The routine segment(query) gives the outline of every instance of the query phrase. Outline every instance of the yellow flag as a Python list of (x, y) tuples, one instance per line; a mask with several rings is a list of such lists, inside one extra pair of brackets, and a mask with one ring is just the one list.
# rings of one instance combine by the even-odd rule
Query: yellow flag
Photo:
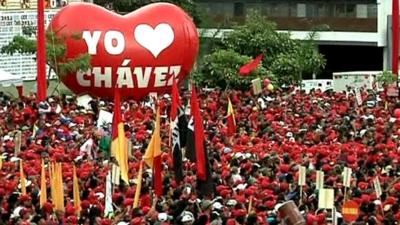
[(81, 208), (81, 203), (80, 196), (79, 185), (77, 176), (76, 172), (76, 168), (74, 164), (73, 169), (73, 197), (75, 212), (76, 212), (78, 216), (80, 216)]
[(48, 170), (49, 174), (50, 186), (51, 193), (51, 197), (53, 204), (54, 204), (56, 200), (55, 193), (55, 176), (54, 165), (55, 164), (51, 163), (50, 162)]
[(119, 91), (116, 91), (114, 97), (114, 109), (112, 127), (112, 135), (111, 152), (115, 157), (117, 161), (121, 171), (121, 179), (127, 184), (129, 184), (128, 169), (129, 171), (128, 162), (127, 145), (125, 136), (124, 125), (122, 118), (121, 110), (120, 95)]
[(20, 165), (20, 177), (21, 193), (24, 195), (26, 195), (26, 181), (23, 169), (23, 162), (21, 158), (19, 165)]
[(138, 208), (142, 184), (143, 167), (143, 162), (140, 162), (140, 166), (136, 182), (136, 188), (135, 195), (134, 199), (133, 208)]
[(248, 214), (250, 214), (252, 210), (253, 199), (253, 195), (252, 197), (251, 195), (248, 207)]
[(59, 202), (60, 200), (60, 204), (61, 208), (60, 206), (61, 211), (64, 211), (65, 210), (64, 203), (64, 188), (62, 174), (62, 163), (59, 163), (59, 172), (58, 170), (59, 182), (58, 186), (59, 190), (60, 196)]
[(43, 206), (47, 201), (47, 193), (46, 180), (45, 167), (44, 162), (42, 159), (41, 168), (41, 182), (40, 199), (40, 207), (44, 207)]
[(2, 169), (3, 159), (0, 155), (0, 171)]
[(153, 166), (154, 158), (155, 158), (161, 155), (161, 148), (160, 129), (160, 111), (158, 107), (157, 109), (156, 120), (155, 129), (153, 133), (152, 137), (146, 151), (144, 156), (143, 157), (143, 158), (145, 162), (149, 167), (153, 168)]
[(37, 130), (38, 132), (38, 127), (36, 125), (36, 123), (35, 123), (32, 130), (32, 136), (30, 136), (34, 139), (36, 136)]
[(64, 204), (64, 192), (62, 174), (62, 170), (61, 163), (57, 163), (55, 166), (55, 172), (54, 179), (55, 185), (54, 183), (55, 189), (55, 201), (53, 202), (55, 206), (55, 210), (64, 211), (65, 211)]

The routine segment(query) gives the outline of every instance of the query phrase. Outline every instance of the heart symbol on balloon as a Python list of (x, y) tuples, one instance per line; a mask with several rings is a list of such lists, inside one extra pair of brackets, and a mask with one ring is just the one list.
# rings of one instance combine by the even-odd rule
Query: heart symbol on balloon
[[(165, 3), (154, 3), (141, 8), (129, 14), (123, 16), (116, 14), (96, 5), (87, 3), (72, 3), (60, 10), (51, 21), (49, 29), (56, 31), (57, 36), (64, 37), (67, 49), (66, 59), (74, 58), (87, 53), (91, 54), (91, 62), (92, 68), (88, 71), (80, 71), (61, 77), (62, 82), (70, 89), (77, 94), (87, 94), (100, 97), (112, 97), (116, 89), (120, 90), (122, 97), (128, 97), (139, 100), (153, 92), (160, 94), (170, 92), (174, 77), (180, 82), (189, 74), (193, 66), (198, 52), (199, 44), (197, 29), (192, 20), (183, 10), (173, 4)], [(80, 35), (82, 39), (75, 39), (76, 34)]]
[(174, 37), (174, 33), (171, 27), (167, 24), (161, 24), (157, 25), (154, 30), (151, 26), (146, 24), (142, 24), (137, 26), (134, 32), (134, 35), (137, 42), (152, 53), (155, 58), (165, 49), (173, 43)]

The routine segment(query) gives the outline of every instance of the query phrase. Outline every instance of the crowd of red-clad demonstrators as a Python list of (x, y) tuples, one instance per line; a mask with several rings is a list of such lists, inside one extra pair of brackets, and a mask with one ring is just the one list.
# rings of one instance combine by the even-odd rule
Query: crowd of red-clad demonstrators
[[(94, 99), (86, 107), (78, 106), (75, 96), (48, 97), (46, 102), (37, 103), (34, 95), (12, 100), (3, 94), (0, 97), (1, 166), (0, 177), (0, 224), (50, 224), (132, 224), (210, 224), (214, 225), (257, 224), (263, 225), (285, 224), (277, 207), (288, 201), (294, 201), (308, 225), (328, 224), (329, 211), (318, 209), (318, 191), (316, 187), (316, 171), (324, 171), (324, 188), (334, 188), (334, 204), (339, 224), (349, 224), (342, 220), (342, 204), (351, 199), (359, 204), (359, 216), (353, 224), (396, 224), (400, 219), (399, 203), (400, 191), (399, 145), (400, 135), (400, 117), (396, 98), (387, 97), (384, 93), (362, 92), (362, 105), (358, 104), (354, 94), (314, 91), (308, 94), (291, 89), (270, 91), (266, 89), (258, 96), (249, 91), (197, 90), (197, 93), (183, 89), (179, 91), (180, 99), (176, 101), (176, 93), (142, 101), (124, 100), (116, 107), (116, 102)], [(112, 150), (116, 131), (123, 131), (127, 141), (127, 164), (121, 163), (122, 156)], [(98, 124), (100, 111), (114, 112), (116, 108), (121, 117), (118, 122)], [(342, 175), (345, 168), (352, 168), (350, 187), (345, 188)], [(306, 168), (306, 184), (300, 188), (298, 184), (300, 165)], [(379, 178), (383, 195), (378, 196), (374, 181)], [(126, 168), (128, 177), (122, 176)]]

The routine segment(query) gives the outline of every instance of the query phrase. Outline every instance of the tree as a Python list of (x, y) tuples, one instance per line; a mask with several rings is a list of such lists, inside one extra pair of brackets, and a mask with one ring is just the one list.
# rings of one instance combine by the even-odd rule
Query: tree
[[(90, 61), (91, 58), (89, 54), (82, 54), (75, 58), (66, 58), (66, 54), (67, 48), (65, 42), (66, 37), (61, 37), (57, 36), (55, 32), (48, 31), (46, 34), (46, 62), (49, 67), (48, 76), (49, 77), (53, 71), (60, 78), (68, 74), (76, 72), (80, 70), (84, 71), (88, 70), (91, 66)], [(23, 35), (19, 35), (15, 36), (11, 42), (4, 46), (0, 49), (0, 53), (12, 55), (17, 53), (24, 54), (36, 54), (36, 40), (31, 37), (35, 34), (35, 29), (32, 27), (23, 27)], [(78, 39), (82, 36), (78, 34), (73, 34), (71, 38)]]
[(110, 7), (117, 12), (122, 14), (131, 12), (139, 8), (149, 4), (151, 3), (160, 2), (168, 2), (179, 6), (183, 9), (190, 15), (191, 15), (196, 25), (199, 25), (201, 22), (201, 17), (196, 5), (193, 1), (189, 0), (162, 0), (164, 1), (158, 0), (94, 0), (94, 3), (108, 8)]
[(390, 71), (383, 71), (376, 79), (377, 82), (383, 86), (381, 87), (387, 88), (388, 85), (392, 84), (397, 81), (397, 76)]
[(250, 85), (252, 79), (259, 77), (263, 78), (266, 77), (267, 72), (265, 68), (261, 66), (254, 71), (248, 76), (244, 77), (238, 76), (238, 71), (240, 66), (252, 60), (250, 57), (241, 55), (231, 50), (218, 50), (206, 56), (205, 56), (202, 62), (203, 65), (197, 70), (193, 74), (193, 78), (198, 85), (202, 86), (227, 88), (242, 89), (248, 89)]
[[(307, 40), (303, 41), (291, 39), (290, 33), (281, 33), (276, 31), (276, 24), (267, 20), (258, 12), (252, 12), (243, 25), (234, 27), (233, 31), (227, 34), (222, 38), (220, 48), (216, 49), (211, 55), (221, 50), (230, 50), (236, 53), (240, 56), (245, 56), (253, 58), (261, 53), (265, 54), (261, 65), (268, 70), (267, 74), (275, 74), (274, 78), (278, 85), (287, 84), (298, 84), (304, 75), (317, 74), (325, 67), (325, 60), (323, 56), (316, 51), (315, 41), (316, 32), (312, 32)], [(199, 65), (200, 68), (204, 66), (208, 67), (208, 64)], [(200, 69), (200, 71), (206, 71), (208, 70)], [(235, 65), (235, 68), (242, 65)], [(203, 76), (207, 76), (205, 73)], [(225, 68), (220, 69), (225, 70)]]
[(304, 75), (309, 75), (318, 74), (325, 67), (326, 61), (323, 56), (317, 52), (314, 39), (316, 35), (316, 32), (312, 32), (307, 40), (301, 41), (296, 41), (292, 43), (292, 48), (284, 52), (279, 53), (274, 57), (272, 62), (268, 68), (273, 73), (278, 75), (278, 83), (283, 84), (289, 84), (300, 85)]

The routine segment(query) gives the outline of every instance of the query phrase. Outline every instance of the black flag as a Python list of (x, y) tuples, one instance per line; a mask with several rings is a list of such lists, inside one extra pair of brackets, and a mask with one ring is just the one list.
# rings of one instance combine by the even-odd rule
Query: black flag
[(186, 134), (187, 130), (187, 120), (182, 108), (179, 108), (178, 111), (179, 114), (172, 123), (172, 136), (173, 146), (172, 144), (173, 150), (173, 167), (175, 175), (175, 178), (178, 183), (182, 181), (183, 179), (183, 164), (182, 159), (183, 155), (182, 152), (182, 148), (185, 147), (186, 143), (186, 138), (184, 134)]

